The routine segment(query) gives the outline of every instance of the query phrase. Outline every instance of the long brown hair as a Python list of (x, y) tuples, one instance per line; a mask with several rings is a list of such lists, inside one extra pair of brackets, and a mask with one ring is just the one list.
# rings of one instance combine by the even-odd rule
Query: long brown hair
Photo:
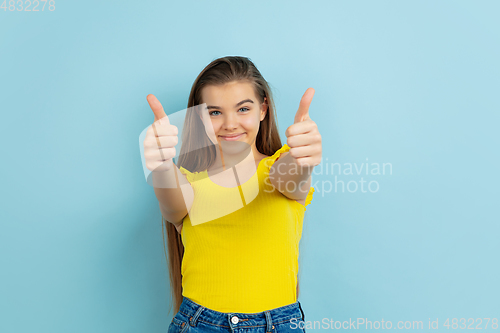
[[(282, 145), (278, 129), (274, 102), (271, 90), (267, 82), (253, 63), (249, 58), (240, 56), (226, 56), (214, 60), (204, 68), (193, 83), (188, 102), (188, 108), (202, 104), (201, 93), (203, 88), (210, 85), (220, 86), (230, 82), (239, 81), (248, 82), (252, 84), (260, 105), (265, 102), (264, 96), (267, 100), (267, 112), (265, 118), (261, 121), (259, 130), (256, 139), (256, 147), (259, 152), (268, 156), (273, 155)], [(192, 172), (206, 171), (215, 161), (216, 155), (215, 147), (207, 135), (203, 124), (196, 112), (187, 112), (182, 135), (182, 144), (177, 163), (177, 167), (181, 166)], [(182, 291), (182, 283), (181, 266), (184, 249), (181, 237), (174, 225), (161, 218), (167, 232), (168, 254), (168, 265), (170, 274), (172, 297), (175, 313), (178, 312), (183, 298)], [(195, 142), (198, 147), (200, 142), (206, 148), (194, 149)]]

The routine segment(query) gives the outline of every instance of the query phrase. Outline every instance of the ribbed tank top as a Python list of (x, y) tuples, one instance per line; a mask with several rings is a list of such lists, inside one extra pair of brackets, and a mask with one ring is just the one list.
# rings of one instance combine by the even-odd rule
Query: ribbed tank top
[(304, 213), (312, 198), (314, 187), (311, 186), (304, 205), (287, 197), (274, 188), (268, 177), (270, 168), (283, 152), (289, 151), (290, 147), (285, 144), (279, 150), (259, 162), (256, 173), (242, 185), (232, 188), (223, 187), (213, 182), (208, 176), (207, 171), (191, 172), (182, 167), (179, 168), (194, 188), (194, 201), (190, 211), (184, 219), (181, 234), (184, 250), (181, 268), (183, 296), (214, 311), (225, 312), (256, 313), (291, 304), (297, 300), (296, 290), (298, 269), (299, 243), (302, 233)]

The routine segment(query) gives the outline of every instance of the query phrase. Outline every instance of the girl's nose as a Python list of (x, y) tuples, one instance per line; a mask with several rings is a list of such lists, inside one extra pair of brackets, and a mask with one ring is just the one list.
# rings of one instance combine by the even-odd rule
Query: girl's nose
[(226, 113), (225, 118), (224, 116), (224, 121), (223, 125), (226, 130), (231, 130), (238, 127), (238, 123), (237, 116), (234, 114), (230, 113)]

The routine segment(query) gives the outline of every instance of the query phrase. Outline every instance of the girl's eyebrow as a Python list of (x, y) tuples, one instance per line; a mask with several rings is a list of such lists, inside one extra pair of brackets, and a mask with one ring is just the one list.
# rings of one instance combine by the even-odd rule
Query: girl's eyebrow
[[(253, 100), (249, 99), (246, 99), (241, 101), (235, 105), (235, 108), (247, 102), (254, 103)], [(221, 107), (217, 106), (207, 106), (208, 111), (210, 109), (222, 109)]]

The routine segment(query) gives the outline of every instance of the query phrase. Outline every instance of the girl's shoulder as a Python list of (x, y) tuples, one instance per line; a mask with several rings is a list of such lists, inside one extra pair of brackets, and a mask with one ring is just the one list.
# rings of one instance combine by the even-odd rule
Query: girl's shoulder
[[(265, 158), (266, 159), (268, 159), (263, 163), (265, 169), (267, 173), (269, 173), (271, 167), (275, 162), (277, 160), (285, 155), (289, 152), (290, 148), (287, 144), (284, 144), (281, 148), (277, 150), (274, 154)], [(310, 204), (313, 197), (313, 194), (315, 190), (314, 187), (310, 187), (308, 194), (307, 194), (306, 198), (302, 199), (292, 199), (290, 200), (294, 200), (298, 203), (304, 207), (308, 206)]]
[(283, 155), (285, 155), (290, 149), (290, 147), (286, 144), (282, 144), (284, 145), (273, 154), (274, 155), (264, 157), (263, 159), (267, 159), (266, 160), (264, 164), (267, 171), (269, 171), (271, 167), (275, 162), (277, 160)]
[(195, 181), (199, 173), (200, 172), (192, 172), (181, 166), (180, 165), (179, 170), (182, 174), (186, 176), (187, 180), (191, 183)]

